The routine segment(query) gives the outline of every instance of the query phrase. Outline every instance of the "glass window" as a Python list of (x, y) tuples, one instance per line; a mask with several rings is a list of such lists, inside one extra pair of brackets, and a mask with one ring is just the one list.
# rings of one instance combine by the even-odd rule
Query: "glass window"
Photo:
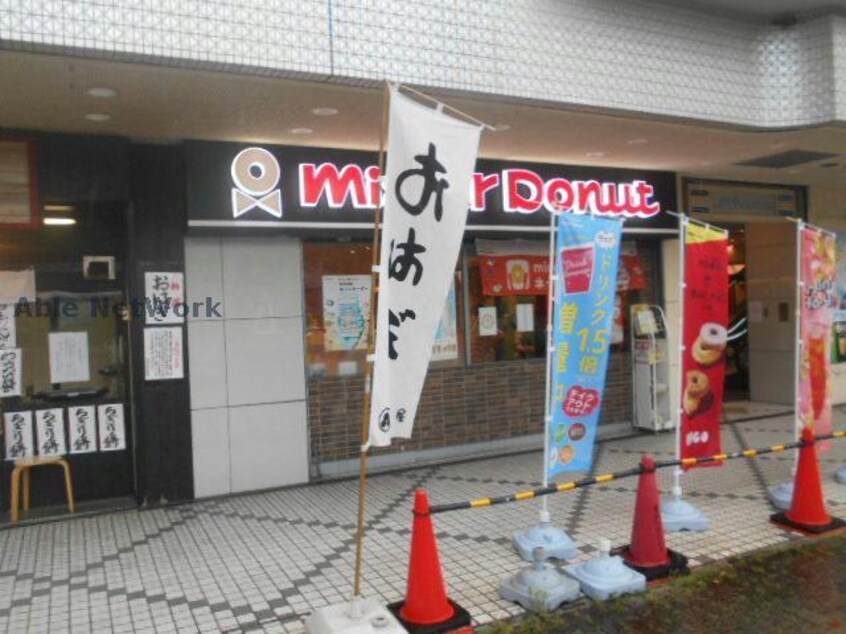
[[(370, 243), (356, 242), (306, 242), (304, 247), (307, 359), (308, 375), (312, 377), (353, 375), (363, 373), (366, 354), (368, 324), (370, 309), (372, 247)], [(431, 367), (446, 367), (464, 364), (464, 335), (462, 325), (462, 290), (460, 273), (456, 272), (454, 281), (434, 343)]]

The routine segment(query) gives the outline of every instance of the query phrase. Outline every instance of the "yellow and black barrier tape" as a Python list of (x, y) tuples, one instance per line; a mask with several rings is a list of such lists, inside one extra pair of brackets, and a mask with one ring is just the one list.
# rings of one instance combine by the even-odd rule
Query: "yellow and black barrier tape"
[[(640, 465), (633, 468), (611, 473), (587, 477), (580, 480), (570, 481), (515, 493), (503, 496), (486, 497), (462, 502), (434, 505), (430, 509), (431, 514), (474, 508), (479, 508), (532, 499), (556, 493), (570, 491), (597, 484), (601, 484), (624, 478), (638, 476), (647, 471)], [(730, 453), (723, 453), (701, 458), (687, 458), (676, 460), (656, 461), (654, 470), (671, 467), (699, 465), (716, 462), (723, 462), (739, 458), (754, 458), (764, 455), (802, 447), (804, 442), (800, 440), (795, 442), (754, 449), (745, 449)], [(814, 437), (815, 442), (837, 438), (846, 438), (846, 429)]]

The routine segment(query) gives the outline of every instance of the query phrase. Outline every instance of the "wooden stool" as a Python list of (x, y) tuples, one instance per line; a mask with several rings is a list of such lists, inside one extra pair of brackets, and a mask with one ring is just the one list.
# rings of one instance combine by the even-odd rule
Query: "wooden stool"
[(49, 465), (61, 466), (64, 471), (68, 507), (70, 514), (75, 511), (72, 481), (70, 467), (67, 461), (60, 457), (44, 457), (39, 456), (14, 460), (14, 468), (12, 472), (11, 509), (11, 522), (17, 522), (19, 517), (19, 502), (22, 477), (23, 481), (23, 510), (29, 510), (30, 504), (30, 485), (29, 470), (33, 467)]

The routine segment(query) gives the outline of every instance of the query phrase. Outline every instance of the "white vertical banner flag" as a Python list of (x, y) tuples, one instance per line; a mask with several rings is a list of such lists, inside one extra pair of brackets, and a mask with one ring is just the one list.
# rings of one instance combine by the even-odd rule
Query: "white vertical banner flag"
[(375, 358), (370, 417), (370, 445), (387, 446), (394, 437), (410, 438), (435, 336), (452, 281), (470, 204), (470, 190), (482, 128), (459, 120), (418, 103), (392, 88), (391, 92), (380, 266)]

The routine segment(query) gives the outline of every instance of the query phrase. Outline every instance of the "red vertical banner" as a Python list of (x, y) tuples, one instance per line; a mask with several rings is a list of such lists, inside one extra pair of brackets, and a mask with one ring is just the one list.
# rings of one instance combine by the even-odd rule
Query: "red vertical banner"
[[(817, 434), (828, 434), (832, 429), (831, 366), (832, 331), (834, 312), (834, 292), (836, 264), (836, 242), (834, 234), (803, 224), (799, 230), (801, 301), (799, 378), (798, 393), (798, 421), (803, 427), (808, 426)], [(821, 443), (819, 449), (823, 451), (829, 448), (830, 443)]]
[[(682, 458), (710, 456), (721, 453), (720, 427), (722, 414), (725, 372), (725, 356), (729, 310), (728, 259), (728, 233), (690, 222), (684, 234), (684, 262), (683, 331), (682, 382), (680, 428), (680, 446)], [(707, 463), (715, 466), (721, 463)]]

